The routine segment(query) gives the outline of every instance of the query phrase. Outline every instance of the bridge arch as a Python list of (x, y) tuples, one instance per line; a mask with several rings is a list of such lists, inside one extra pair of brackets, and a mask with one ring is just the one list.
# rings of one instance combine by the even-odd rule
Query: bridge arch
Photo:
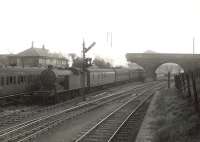
[(155, 80), (157, 79), (157, 75), (156, 70), (161, 66), (167, 64), (175, 64), (179, 66), (180, 66), (181, 69), (185, 72), (187, 69), (188, 68), (183, 66), (185, 65), (175, 61), (168, 61), (158, 62), (157, 64), (153, 64), (146, 62), (141, 62), (137, 61), (139, 62), (134, 62), (134, 64), (135, 64), (141, 68), (144, 69), (145, 73), (146, 71), (146, 77), (149, 77), (153, 79), (154, 80)]
[(128, 62), (136, 63), (137, 64), (143, 67), (146, 72), (146, 77), (156, 79), (156, 75), (155, 70), (161, 65), (165, 63), (175, 63), (179, 65), (183, 68), (184, 71), (192, 70), (196, 68), (200, 68), (200, 55), (184, 54), (168, 54), (170, 53), (164, 54), (159, 54), (155, 53), (151, 54), (147, 53), (127, 53), (126, 56)]
[(170, 61), (163, 61), (165, 62), (161, 62), (155, 66), (155, 72), (160, 66), (164, 65), (169, 64), (179, 65), (178, 66), (185, 71), (186, 69), (187, 71), (186, 67), (183, 66), (185, 65), (178, 62)]
[(174, 76), (174, 75), (179, 73), (184, 72), (184, 68), (180, 65), (176, 63), (166, 62), (168, 63), (165, 63), (158, 65), (156, 69), (155, 70), (156, 75), (156, 79), (166, 78), (168, 73), (169, 71), (172, 77)]

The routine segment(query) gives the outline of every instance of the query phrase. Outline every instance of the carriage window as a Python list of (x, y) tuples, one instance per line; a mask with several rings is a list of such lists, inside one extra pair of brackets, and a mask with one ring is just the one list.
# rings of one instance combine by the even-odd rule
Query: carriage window
[(20, 84), (20, 76), (18, 76), (18, 84)]
[(26, 82), (26, 76), (23, 77), (24, 82)]
[(9, 81), (11, 85), (13, 83), (13, 79), (11, 75), (9, 78), (10, 81)]
[(4, 86), (4, 77), (1, 77), (1, 86)]
[(23, 76), (20, 77), (20, 82), (23, 82)]
[(16, 84), (16, 76), (14, 76), (13, 79), (13, 83)]
[(6, 85), (9, 85), (9, 77), (7, 75), (6, 80)]
[(28, 82), (31, 82), (31, 75), (29, 75), (28, 78)]
[(30, 75), (29, 80), (31, 83), (32, 79), (32, 75)]

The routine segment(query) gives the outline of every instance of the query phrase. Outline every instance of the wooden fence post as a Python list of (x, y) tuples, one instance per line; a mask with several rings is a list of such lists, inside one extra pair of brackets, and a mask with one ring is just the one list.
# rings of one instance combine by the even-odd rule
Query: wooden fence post
[(185, 80), (185, 73), (182, 73), (182, 76), (183, 88), (184, 93), (186, 91)]
[(179, 90), (182, 91), (182, 86), (181, 75), (179, 73), (178, 78), (178, 82)]
[(194, 95), (194, 98), (195, 108), (198, 112), (199, 111), (198, 102), (198, 98), (197, 94), (196, 85), (195, 76), (193, 75), (195, 75), (193, 71), (192, 74), (192, 83)]
[(170, 72), (168, 72), (168, 88), (170, 88)]
[(190, 98), (191, 96), (190, 83), (189, 73), (186, 73), (186, 78), (187, 82), (188, 94)]
[(174, 75), (175, 86), (178, 90), (179, 89), (178, 86), (178, 76), (176, 75)]

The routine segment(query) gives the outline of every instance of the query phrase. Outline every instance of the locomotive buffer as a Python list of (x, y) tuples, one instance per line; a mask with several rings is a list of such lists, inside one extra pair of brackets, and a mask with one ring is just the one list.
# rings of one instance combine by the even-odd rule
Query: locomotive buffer
[(83, 58), (82, 63), (82, 77), (81, 81), (82, 89), (81, 94), (83, 97), (84, 102), (86, 99), (85, 92), (84, 94), (85, 90), (85, 68), (87, 67), (88, 63), (89, 60), (91, 63), (91, 59), (90, 58), (86, 58), (86, 55), (85, 55), (94, 45), (95, 47), (96, 42), (94, 42), (87, 48), (85, 47), (85, 43), (83, 39), (83, 43), (82, 47), (83, 45), (82, 54)]

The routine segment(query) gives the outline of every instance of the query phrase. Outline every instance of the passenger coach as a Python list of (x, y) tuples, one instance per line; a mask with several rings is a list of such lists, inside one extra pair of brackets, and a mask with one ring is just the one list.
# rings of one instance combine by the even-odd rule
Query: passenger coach
[(22, 93), (29, 92), (33, 91), (39, 88), (40, 76), (41, 71), (45, 69), (43, 68), (31, 68), (25, 67), (27, 68), (17, 67), (4, 67), (0, 68), (0, 97), (12, 95), (14, 95), (18, 93)]
[(96, 87), (100, 87), (105, 86), (110, 84), (115, 83), (115, 72), (112, 68), (110, 69), (91, 68), (88, 68), (87, 71), (87, 86), (90, 88)]

